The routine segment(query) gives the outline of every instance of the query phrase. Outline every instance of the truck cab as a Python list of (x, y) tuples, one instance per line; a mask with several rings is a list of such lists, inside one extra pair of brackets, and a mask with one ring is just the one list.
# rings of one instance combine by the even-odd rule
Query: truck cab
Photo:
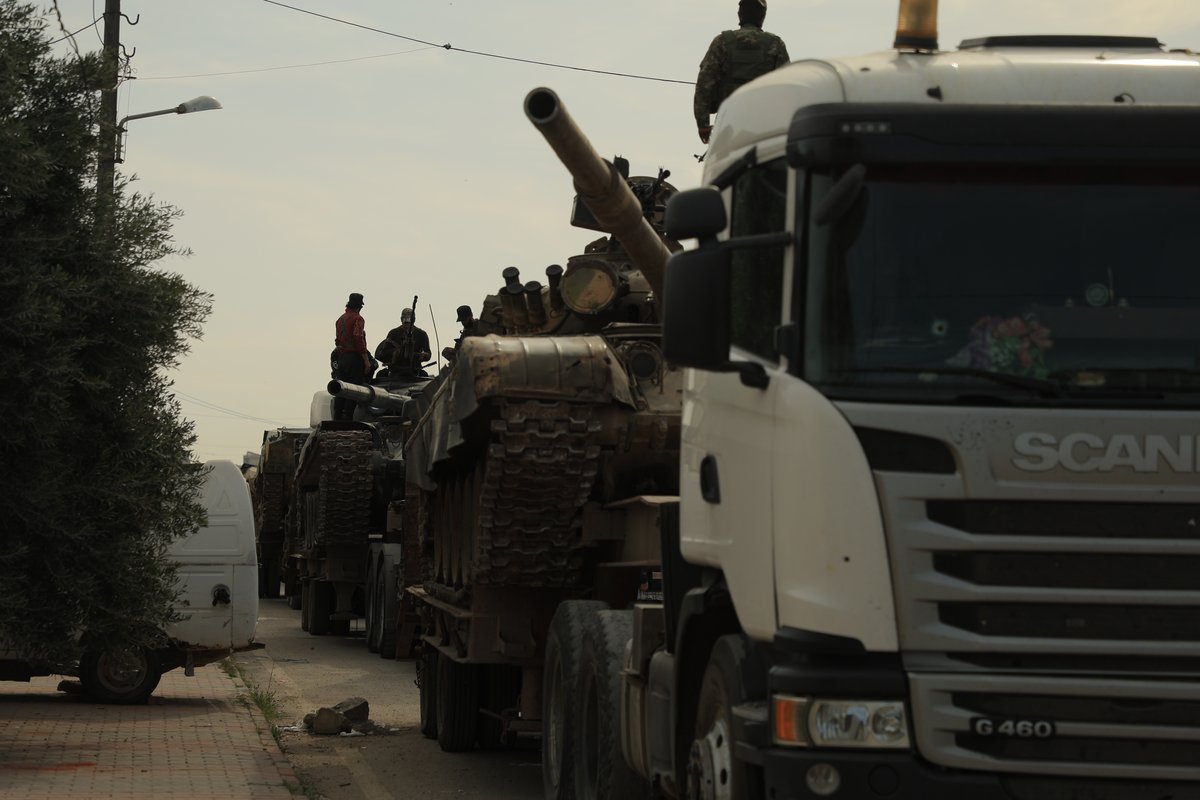
[(1197, 792), (1195, 707), (1200, 697), (1197, 567), (1200, 281), (1188, 265), (1200, 242), (1200, 58), (1139, 37), (984, 37), (947, 52), (919, 35), (891, 51), (859, 58), (796, 61), (735, 91), (718, 112), (701, 188), (682, 192), (667, 206), (667, 235), (700, 243), (667, 264), (663, 347), (669, 360), (686, 366), (677, 570), (665, 565), (666, 613), (641, 608), (626, 660), (625, 745), (627, 760), (671, 795), (694, 797), (1144, 797)]

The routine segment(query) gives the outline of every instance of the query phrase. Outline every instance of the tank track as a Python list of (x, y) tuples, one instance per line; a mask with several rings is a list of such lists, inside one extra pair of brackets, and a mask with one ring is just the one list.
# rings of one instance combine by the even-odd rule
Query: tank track
[(601, 446), (595, 443), (602, 425), (592, 404), (541, 401), (499, 401), (499, 416), (491, 422), (491, 438), (473, 475), (460, 475), (438, 490), (451, 493), (444, 500), (441, 536), (448, 537), (450, 546), (441, 548), (439, 583), (443, 585), (505, 585), (509, 587), (573, 587), (582, 581), (584, 559), (580, 541), (583, 506), (590, 496), (600, 467)]
[(371, 465), (373, 446), (371, 434), (366, 431), (327, 431), (319, 433), (319, 481), (318, 486), (319, 504), (314, 541), (320, 544), (354, 543), (365, 539), (369, 524), (372, 489)]
[(285, 504), (284, 489), (284, 475), (276, 473), (260, 474), (260, 482), (261, 492), (259, 496), (257, 509), (258, 515), (259, 529), (261, 533), (272, 533), (281, 532), (284, 527), (284, 508)]

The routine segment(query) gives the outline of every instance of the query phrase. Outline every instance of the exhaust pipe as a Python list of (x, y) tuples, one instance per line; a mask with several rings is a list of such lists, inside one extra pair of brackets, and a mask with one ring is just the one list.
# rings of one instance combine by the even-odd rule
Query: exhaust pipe
[(938, 0), (901, 0), (897, 30), (894, 46), (897, 50), (921, 52), (937, 51), (938, 47)]

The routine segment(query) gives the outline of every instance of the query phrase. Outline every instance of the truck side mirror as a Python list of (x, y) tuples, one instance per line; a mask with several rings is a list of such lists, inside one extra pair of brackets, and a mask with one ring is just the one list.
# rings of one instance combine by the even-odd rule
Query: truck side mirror
[(723, 372), (727, 367), (731, 342), (730, 325), (730, 289), (731, 257), (728, 250), (714, 246), (691, 251), (678, 252), (668, 260), (665, 279), (663, 325), (663, 351), (667, 360), (678, 365)]
[(693, 238), (699, 239), (702, 246), (711, 241), (727, 227), (727, 216), (723, 199), (719, 190), (711, 186), (682, 191), (671, 197), (666, 206), (664, 225), (666, 233), (670, 238), (678, 240)]

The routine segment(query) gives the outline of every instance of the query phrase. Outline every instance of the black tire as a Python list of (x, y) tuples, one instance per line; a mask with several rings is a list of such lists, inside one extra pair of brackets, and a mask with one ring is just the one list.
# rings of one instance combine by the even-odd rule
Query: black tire
[(422, 649), (418, 666), (420, 671), (418, 677), (420, 705), (420, 731), (425, 738), (437, 740), (438, 732), (436, 710), (436, 699), (437, 667), (439, 660), (439, 652), (427, 644), (422, 644)]
[(365, 621), (367, 648), (369, 653), (378, 653), (380, 646), (380, 634), (379, 617), (377, 608), (378, 598), (378, 560), (372, 559), (368, 566), (367, 573), (367, 590), (365, 596)]
[(573, 754), (576, 748), (577, 710), (572, 707), (573, 689), (578, 679), (583, 633), (588, 617), (608, 607), (605, 603), (598, 601), (571, 600), (560, 603), (552, 619), (547, 638), (544, 657), (542, 709), (543, 730), (542, 739), (542, 770), (545, 800), (574, 800)]
[(624, 800), (628, 798), (649, 796), (651, 785), (636, 774), (625, 762), (621, 747), (621, 703), (625, 646), (633, 632), (633, 611), (601, 610), (590, 615), (583, 633), (580, 661), (574, 703), (578, 722), (574, 763), (575, 800)]
[(330, 621), (329, 617), (333, 610), (335, 597), (334, 588), (332, 584), (326, 581), (309, 580), (310, 591), (305, 605), (309, 610), (309, 622), (308, 633), (318, 636), (327, 635), (330, 631)]
[(80, 679), (84, 689), (90, 697), (99, 702), (125, 705), (142, 704), (146, 702), (159, 683), (162, 672), (160, 661), (156, 653), (145, 648), (126, 649), (90, 649), (84, 653), (79, 666)]
[[(500, 715), (518, 705), (520, 697), (522, 674), (521, 668), (509, 665), (496, 664), (480, 666), (480, 707), (485, 711)], [(488, 713), (481, 713), (479, 723), (479, 748), (486, 750), (495, 750), (511, 745), (516, 735), (506, 732), (504, 722)]]
[(290, 609), (295, 610), (300, 610), (302, 605), (302, 595), (298, 592), (287, 594), (287, 604)]
[(280, 595), (280, 566), (276, 555), (263, 563), (261, 569), (261, 583), (259, 589), (260, 597), (267, 599), (278, 599)]
[[(739, 677), (738, 665), (748, 657), (745, 641), (740, 635), (726, 635), (716, 641), (701, 683), (693, 741), (687, 767), (687, 797), (710, 796), (714, 790), (703, 786), (706, 782), (726, 780), (728, 784), (716, 791), (722, 796), (735, 800), (764, 797), (761, 773), (735, 757), (736, 743), (733, 736), (732, 708), (746, 700), (745, 690)], [(716, 768), (706, 771), (703, 766), (705, 759)], [(701, 758), (700, 752), (711, 753), (708, 759)]]
[(457, 663), (444, 654), (439, 654), (436, 688), (437, 741), (444, 752), (463, 752), (473, 749), (477, 738), (479, 713), (478, 698), (479, 679), (475, 665)]
[(310, 630), (312, 603), (312, 590), (313, 582), (310, 580), (306, 580), (301, 583), (301, 609), (301, 625), (302, 631), (308, 632)]
[(380, 595), (377, 599), (378, 633), (378, 653), (382, 659), (396, 659), (400, 605), (396, 578), (395, 561), (392, 556), (384, 555), (381, 559), (379, 579)]

